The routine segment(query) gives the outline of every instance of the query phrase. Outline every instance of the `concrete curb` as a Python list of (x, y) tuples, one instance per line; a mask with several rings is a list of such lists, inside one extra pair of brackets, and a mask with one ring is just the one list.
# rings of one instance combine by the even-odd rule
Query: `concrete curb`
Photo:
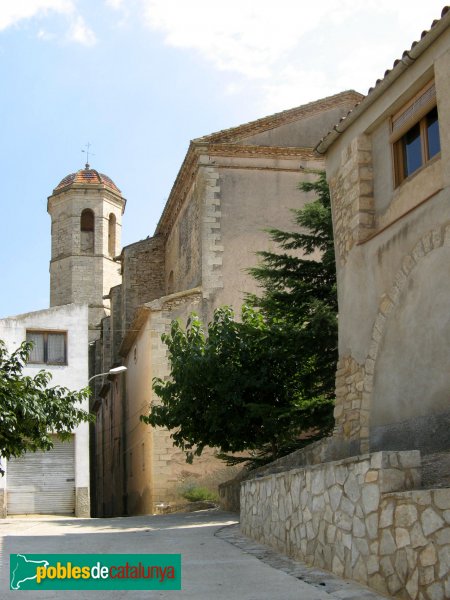
[(342, 579), (331, 573), (314, 567), (309, 567), (305, 564), (278, 553), (268, 546), (263, 545), (243, 535), (240, 531), (239, 524), (222, 527), (215, 532), (215, 536), (234, 545), (246, 553), (254, 556), (263, 562), (327, 593), (333, 598), (341, 600), (385, 600), (390, 596), (384, 596), (356, 582)]

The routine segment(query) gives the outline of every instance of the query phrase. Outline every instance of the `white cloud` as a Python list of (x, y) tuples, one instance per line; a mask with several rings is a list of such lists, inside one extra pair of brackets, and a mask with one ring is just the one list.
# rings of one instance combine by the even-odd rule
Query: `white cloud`
[(105, 4), (110, 7), (117, 10), (123, 7), (124, 3), (124, 0), (105, 0)]
[[(229, 72), (226, 92), (235, 94), (250, 89), (260, 95), (262, 110), (278, 110), (346, 89), (352, 88), (365, 92), (392, 64), (422, 31), (429, 28), (433, 19), (441, 16), (442, 0), (430, 0), (412, 5), (409, 0), (322, 0), (308, 4), (294, 0), (232, 0), (220, 4), (209, 0), (140, 0), (146, 25), (151, 29), (162, 34), (166, 45), (195, 52), (216, 69)], [(119, 0), (106, 0), (113, 3)]]
[[(88, 27), (83, 18), (78, 12), (76, 5), (74, 0), (4, 0), (0, 7), (0, 31), (4, 30), (17, 24), (26, 19), (30, 19), (34, 17), (49, 17), (52, 13), (62, 15), (68, 20), (69, 28), (65, 38), (70, 41), (89, 46), (96, 43), (96, 37), (93, 31)], [(55, 39), (57, 36), (46, 29), (42, 28), (37, 31), (37, 36), (39, 40), (47, 41)]]
[(242, 91), (242, 85), (236, 82), (231, 82), (227, 84), (225, 84), (224, 93), (227, 95), (231, 96), (236, 95)]
[(207, 0), (190, 0), (184, 3), (177, 0), (143, 0), (145, 18), (150, 28), (163, 32), (167, 44), (176, 47), (197, 50), (219, 69), (237, 72), (250, 78), (269, 77), (271, 68), (286, 52), (295, 48), (300, 37), (318, 26), (327, 11), (327, 4), (322, 2), (308, 9), (308, 18), (305, 18), (305, 10), (301, 3), (290, 0), (283, 0), (275, 6), (272, 0), (229, 0), (225, 3), (212, 3)]
[[(260, 109), (266, 111), (279, 110), (348, 88), (366, 92), (411, 42), (420, 38), (421, 31), (429, 27), (433, 18), (439, 18), (442, 0), (429, 0), (425, 3), (412, 3), (408, 0), (321, 0), (307, 4), (294, 0), (228, 0), (222, 3), (205, 0), (103, 0), (103, 6), (118, 12), (115, 27), (132, 27), (134, 15), (151, 30), (161, 35), (165, 45), (194, 53), (217, 70), (224, 72), (224, 90), (226, 94), (245, 97), (250, 93), (260, 99)], [(89, 46), (96, 43), (96, 35), (82, 16), (80, 0), (0, 0), (0, 31), (31, 17), (63, 16), (67, 23), (66, 38), (72, 42)], [(46, 23), (40, 23), (37, 35), (40, 40), (56, 39), (56, 35)]]
[(140, 16), (141, 11), (139, 5), (140, 0), (104, 0), (105, 5), (109, 8), (115, 11), (116, 15), (115, 27), (120, 29), (129, 28), (130, 24), (132, 21), (132, 15), (136, 14)]
[(55, 36), (47, 31), (43, 29), (40, 29), (37, 34), (38, 39), (45, 41), (51, 41)]
[[(303, 104), (330, 95), (329, 79), (323, 72), (303, 69), (288, 66), (281, 69), (273, 79), (263, 84), (262, 89), (261, 110), (264, 114), (268, 114), (280, 111), (285, 109)], [(335, 90), (337, 92), (342, 91), (340, 88)]]
[(0, 31), (5, 29), (15, 24), (24, 19), (28, 19), (40, 14), (46, 13), (52, 11), (62, 14), (70, 14), (74, 11), (74, 6), (71, 0), (3, 0), (0, 6)]
[(73, 19), (68, 34), (68, 40), (79, 43), (87, 46), (91, 46), (95, 44), (97, 40), (95, 34), (86, 24), (83, 18), (79, 15)]

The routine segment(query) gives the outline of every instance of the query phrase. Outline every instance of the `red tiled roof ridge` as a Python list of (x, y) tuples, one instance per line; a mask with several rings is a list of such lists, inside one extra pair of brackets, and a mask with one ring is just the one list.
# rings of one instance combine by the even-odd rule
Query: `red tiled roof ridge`
[(286, 110), (251, 121), (246, 123), (197, 138), (193, 140), (194, 143), (227, 142), (238, 141), (245, 137), (280, 126), (280, 124), (288, 123), (295, 120), (304, 115), (307, 116), (323, 110), (328, 107), (338, 106), (340, 104), (349, 100), (354, 100), (355, 104), (363, 98), (363, 95), (353, 90), (345, 90), (345, 91), (323, 98)]
[(55, 187), (54, 192), (58, 192), (74, 184), (83, 185), (103, 185), (120, 194), (122, 194), (120, 190), (112, 180), (110, 177), (91, 168), (84, 168), (86, 169), (81, 169), (74, 173), (68, 175), (61, 180), (59, 184)]

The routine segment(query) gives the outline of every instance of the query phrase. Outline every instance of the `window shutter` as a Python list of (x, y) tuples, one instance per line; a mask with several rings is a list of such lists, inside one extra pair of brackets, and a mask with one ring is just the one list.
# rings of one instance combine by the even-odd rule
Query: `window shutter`
[(409, 104), (393, 117), (392, 122), (392, 132), (390, 141), (395, 142), (436, 105), (436, 90), (435, 83), (433, 82), (426, 87), (426, 89), (421, 91)]

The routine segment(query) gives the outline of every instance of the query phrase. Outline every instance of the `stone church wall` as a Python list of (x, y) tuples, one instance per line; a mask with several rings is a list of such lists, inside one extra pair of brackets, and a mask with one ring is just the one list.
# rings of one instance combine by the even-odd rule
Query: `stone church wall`
[(244, 143), (250, 145), (312, 148), (316, 145), (319, 139), (334, 127), (339, 120), (358, 100), (356, 92), (343, 92), (339, 98), (332, 97), (319, 100), (316, 107), (311, 102), (306, 108), (305, 113), (301, 118), (297, 115), (296, 119), (277, 126), (246, 137)]
[(127, 246), (123, 249), (122, 268), (122, 335), (126, 333), (130, 326), (137, 308), (142, 304), (164, 295), (165, 291), (164, 276), (164, 239), (160, 236), (155, 236)]
[(165, 287), (162, 295), (170, 294), (193, 288), (200, 285), (202, 260), (201, 253), (201, 222), (202, 206), (205, 182), (199, 175), (194, 181), (168, 235), (165, 247)]
[[(266, 230), (271, 227), (288, 230), (294, 227), (291, 209), (300, 209), (311, 199), (311, 195), (299, 190), (298, 186), (301, 181), (312, 181), (317, 178), (317, 171), (323, 168), (323, 162), (307, 153), (299, 152), (292, 158), (279, 149), (279, 154), (253, 157), (251, 162), (245, 155), (216, 157), (216, 167), (203, 168), (209, 177), (203, 217), (203, 267), (202, 287), (211, 299), (211, 306), (231, 305), (238, 314), (247, 293), (257, 292), (258, 285), (247, 270), (259, 263), (257, 252), (265, 249), (276, 250), (276, 245), (272, 243)], [(212, 318), (212, 311), (208, 310), (208, 319)], [(300, 161), (304, 169), (297, 168)]]

